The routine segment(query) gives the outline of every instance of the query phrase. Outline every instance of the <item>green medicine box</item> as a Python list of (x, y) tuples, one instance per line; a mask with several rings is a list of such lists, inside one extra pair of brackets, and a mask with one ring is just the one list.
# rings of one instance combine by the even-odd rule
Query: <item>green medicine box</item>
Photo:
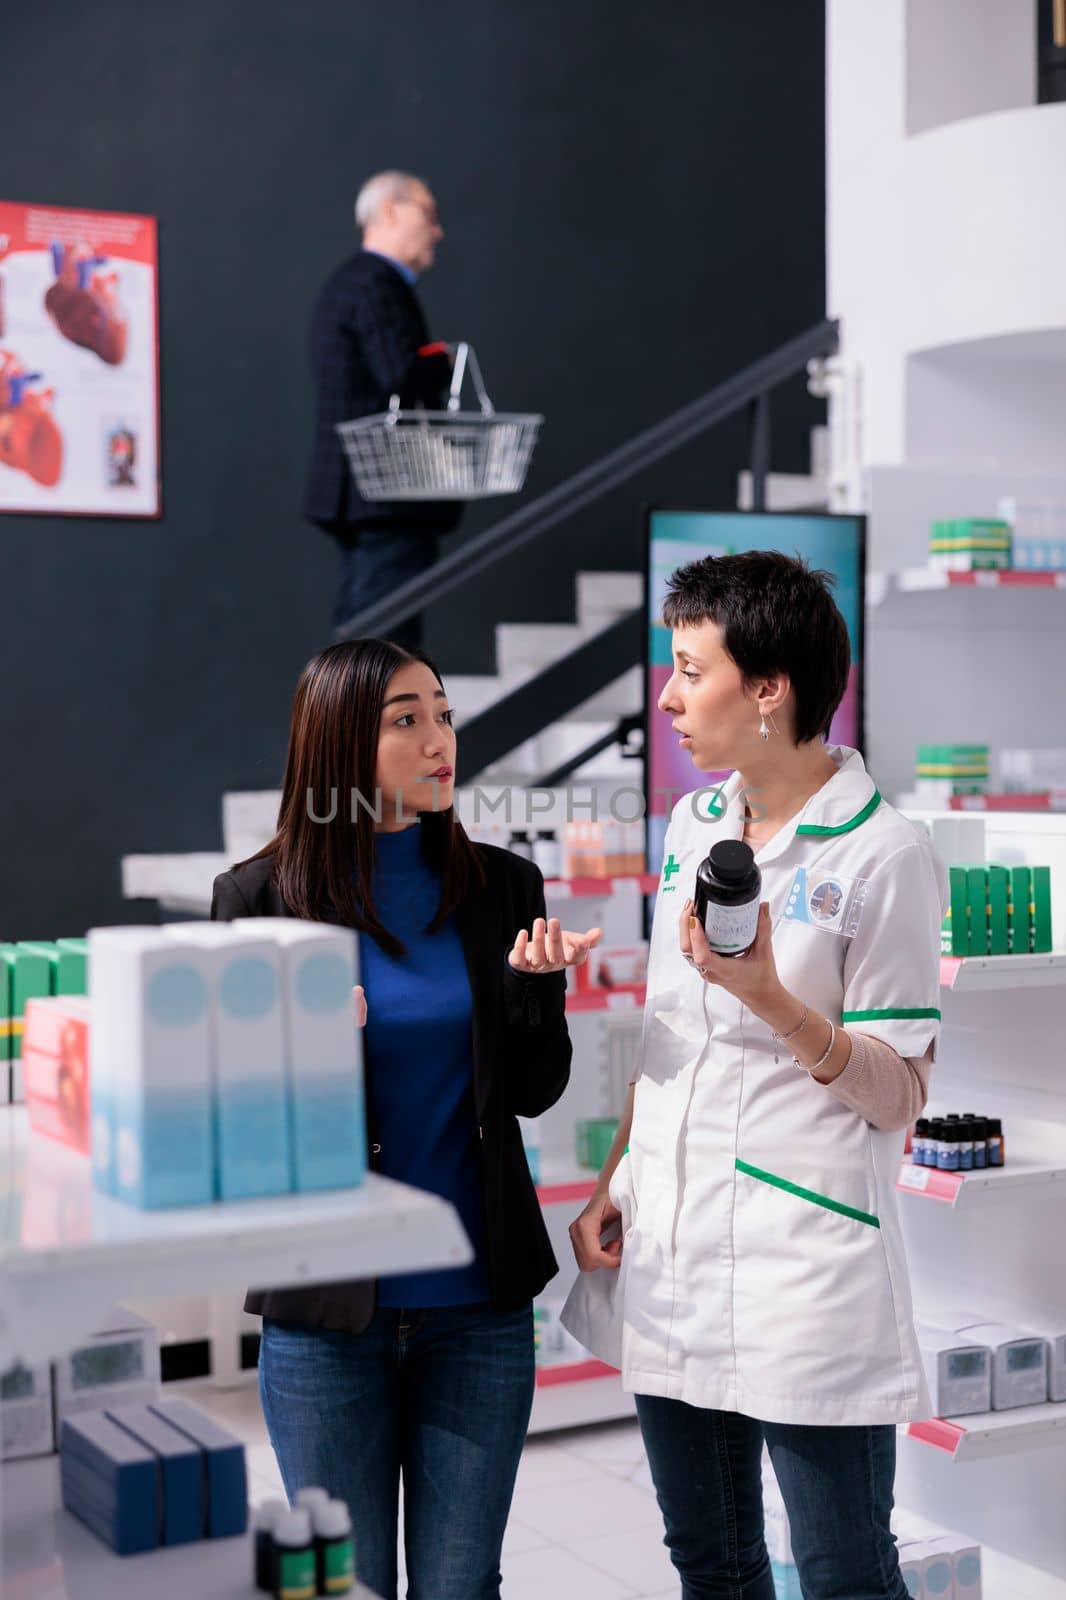
[(619, 1126), (617, 1119), (604, 1118), (580, 1120), (575, 1127), (577, 1163), (581, 1167), (599, 1171), (606, 1160)]
[(1005, 955), (1009, 953), (1009, 890), (1010, 874), (1006, 867), (991, 863), (987, 869), (988, 953), (992, 955)]
[[(7, 943), (0, 943), (0, 1063), (7, 1063), (11, 1057), (12, 1035), (12, 1001), (14, 945)], [(0, 1093), (0, 1104), (4, 1103), (6, 1092), (6, 1068), (2, 1075), (4, 1080), (3, 1089)]]
[(984, 956), (989, 953), (988, 874), (985, 865), (967, 867), (967, 894), (969, 909), (969, 941), (967, 955), (972, 956)]
[(52, 978), (54, 963), (45, 947), (28, 943), (0, 947), (0, 959), (7, 967), (10, 986), (8, 1020), (10, 1039), (9, 1060), (21, 1061), (23, 1021), (26, 1002), (31, 998), (46, 997), (52, 993)]
[(1033, 866), (1031, 870), (1031, 888), (1030, 909), (1031, 923), (1029, 948), (1032, 953), (1050, 953), (1052, 949), (1052, 931), (1050, 881), (1050, 868), (1046, 866)]
[(967, 877), (967, 868), (960, 866), (950, 866), (948, 870), (950, 895), (948, 909), (942, 925), (941, 954), (960, 957), (969, 955), (970, 923)]
[(1025, 954), (1030, 952), (1031, 928), (1031, 909), (1032, 889), (1031, 870), (1028, 866), (1018, 865), (1010, 867), (1009, 882), (1009, 953)]
[(88, 995), (88, 943), (85, 937), (63, 937), (56, 940), (56, 947), (58, 954), (58, 965), (56, 993), (60, 995)]

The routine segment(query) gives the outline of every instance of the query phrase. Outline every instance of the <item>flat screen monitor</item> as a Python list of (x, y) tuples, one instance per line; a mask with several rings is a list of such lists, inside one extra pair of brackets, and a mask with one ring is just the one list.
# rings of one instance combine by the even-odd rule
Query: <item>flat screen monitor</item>
[(694, 767), (687, 752), (679, 747), (669, 716), (657, 710), (657, 701), (672, 671), (671, 631), (661, 621), (668, 578), (677, 568), (699, 558), (766, 548), (802, 558), (813, 567), (831, 572), (836, 581), (832, 594), (847, 623), (851, 654), (848, 688), (831, 725), (830, 742), (863, 750), (863, 606), (865, 567), (865, 520), (862, 516), (813, 513), (764, 513), (655, 510), (648, 512), (646, 583), (648, 617), (645, 677), (646, 705), (645, 782), (649, 871), (658, 871), (670, 808), (667, 789), (678, 795), (725, 779), (729, 773), (703, 774)]

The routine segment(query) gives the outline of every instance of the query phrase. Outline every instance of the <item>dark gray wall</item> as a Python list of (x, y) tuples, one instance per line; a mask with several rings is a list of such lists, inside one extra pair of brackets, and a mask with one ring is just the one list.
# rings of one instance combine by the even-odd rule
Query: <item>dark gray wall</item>
[[(164, 517), (159, 523), (0, 516), (0, 747), (4, 752), (0, 937), (46, 936), (144, 912), (120, 901), (119, 858), (125, 852), (219, 849), (221, 792), (278, 782), (293, 686), (302, 661), (327, 639), (336, 553), (298, 514), (309, 414), (303, 339), (307, 309), (320, 280), (354, 245), (350, 206), (361, 177), (387, 164), (423, 172), (437, 190), (448, 235), (423, 295), (435, 334), (473, 339), (498, 405), (547, 413), (530, 489), (545, 488), (823, 315), (823, 21), (821, 0), (778, 0), (749, 7), (718, 0), (583, 0), (582, 5), (416, 0), (397, 6), (329, 0), (195, 0), (155, 7), (138, 0), (41, 0), (6, 21), (0, 196), (11, 199), (155, 213), (160, 218)], [(562, 620), (570, 614), (572, 569), (640, 566), (643, 503), (729, 505), (744, 441), (738, 425), (699, 445), (478, 583), (464, 602), (431, 613), (428, 641), (446, 671), (491, 671), (493, 620)], [(783, 393), (775, 415), (775, 466), (802, 469), (813, 410), (797, 383)], [(484, 506), (467, 518), (457, 540), (488, 524)]]

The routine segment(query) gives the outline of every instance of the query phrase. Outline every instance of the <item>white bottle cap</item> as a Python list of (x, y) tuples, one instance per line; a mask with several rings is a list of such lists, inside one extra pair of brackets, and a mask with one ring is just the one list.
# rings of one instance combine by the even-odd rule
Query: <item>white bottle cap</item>
[(264, 1501), (255, 1509), (255, 1527), (260, 1530), (273, 1529), (280, 1517), (288, 1512), (289, 1508), (287, 1501), (277, 1498), (272, 1498)]
[(341, 1500), (331, 1500), (316, 1505), (313, 1515), (315, 1535), (328, 1539), (343, 1538), (350, 1535), (352, 1527), (348, 1506)]
[(311, 1539), (311, 1520), (309, 1512), (303, 1508), (285, 1512), (278, 1520), (274, 1527), (273, 1533), (275, 1544), (298, 1549), (309, 1544)]
[(310, 1486), (300, 1490), (296, 1495), (295, 1506), (311, 1511), (317, 1505), (326, 1503), (330, 1497), (327, 1490), (323, 1488)]

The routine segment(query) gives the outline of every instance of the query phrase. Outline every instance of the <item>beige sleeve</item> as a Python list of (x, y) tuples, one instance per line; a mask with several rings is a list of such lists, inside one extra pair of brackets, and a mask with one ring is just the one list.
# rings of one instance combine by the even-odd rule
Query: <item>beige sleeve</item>
[(852, 1047), (848, 1064), (837, 1078), (824, 1086), (827, 1091), (881, 1131), (896, 1131), (910, 1126), (921, 1114), (927, 1101), (930, 1071), (935, 1045), (931, 1042), (922, 1057), (902, 1057), (886, 1041), (846, 1028)]

